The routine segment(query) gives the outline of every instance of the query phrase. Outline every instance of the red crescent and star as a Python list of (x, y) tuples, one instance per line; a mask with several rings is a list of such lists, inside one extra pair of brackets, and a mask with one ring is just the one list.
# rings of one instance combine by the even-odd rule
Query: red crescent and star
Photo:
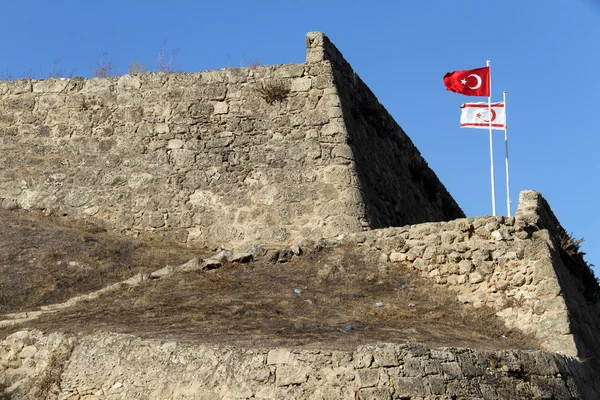
[[(492, 117), (491, 121), (494, 121), (496, 118), (496, 113), (494, 109), (492, 107), (491, 112)], [(482, 114), (478, 112), (476, 115), (476, 118), (482, 118)], [(489, 120), (483, 119), (484, 122), (490, 122)]]

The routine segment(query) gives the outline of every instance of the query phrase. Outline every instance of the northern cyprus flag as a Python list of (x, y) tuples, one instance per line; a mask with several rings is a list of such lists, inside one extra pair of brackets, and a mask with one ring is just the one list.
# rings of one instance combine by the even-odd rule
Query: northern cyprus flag
[(461, 116), (460, 121), (461, 127), (483, 129), (489, 129), (490, 118), (492, 123), (492, 129), (501, 130), (505, 129), (506, 122), (505, 105), (501, 102), (491, 104), (491, 119), (487, 102), (477, 102), (475, 103), (466, 103), (461, 106)]

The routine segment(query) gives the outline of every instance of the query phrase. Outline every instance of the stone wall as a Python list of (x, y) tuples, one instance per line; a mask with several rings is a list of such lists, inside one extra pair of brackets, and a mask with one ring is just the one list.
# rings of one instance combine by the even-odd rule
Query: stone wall
[(367, 86), (326, 36), (318, 32), (312, 32), (307, 35), (307, 62), (318, 62), (326, 59), (332, 64), (334, 81), (337, 90), (342, 113), (361, 191), (367, 212), (369, 228), (378, 228), (434, 221), (446, 221), (466, 216), (428, 165), (410, 139)]
[(569, 236), (552, 211), (548, 203), (540, 193), (529, 191), (521, 193), (516, 215), (518, 219), (525, 221), (532, 227), (546, 233), (545, 237), (549, 244), (549, 252), (546, 256), (546, 263), (551, 262), (554, 269), (548, 273), (554, 272), (560, 285), (561, 293), (567, 307), (571, 328), (580, 357), (587, 360), (600, 371), (600, 296), (597, 279), (583, 258), (582, 254), (572, 251)]
[(600, 358), (598, 332), (600, 328), (600, 304), (586, 300), (584, 282), (575, 270), (565, 267), (560, 255), (560, 247), (546, 226), (562, 229), (541, 194), (531, 191), (523, 191), (515, 217), (481, 217), (376, 230), (352, 234), (331, 244), (346, 243), (365, 255), (371, 254), (372, 259), (401, 263), (451, 290), (455, 291), (459, 300), (477, 307), (488, 307), (496, 311), (509, 329), (516, 329), (538, 339), (542, 349), (593, 360)]
[(573, 358), (545, 352), (503, 351), (482, 351), (452, 348), (431, 349), (418, 345), (385, 345), (360, 347), (353, 351), (317, 351), (294, 349), (255, 349), (223, 348), (141, 339), (125, 335), (107, 334), (70, 338), (55, 334), (46, 336), (36, 331), (20, 331), (0, 343), (0, 395), (10, 396), (11, 400), (38, 399), (49, 393), (56, 399), (88, 400), (137, 399), (268, 399), (379, 400), (402, 399), (521, 399), (525, 398), (598, 399), (598, 383), (592, 374)]
[[(191, 74), (154, 73), (101, 79), (50, 79), (43, 81), (22, 80), (0, 84), (0, 199), (15, 200), (24, 208), (54, 209), (59, 213), (72, 214), (127, 233), (186, 243), (203, 242), (211, 246), (296, 241), (306, 238), (330, 237), (367, 228), (449, 219), (464, 215), (406, 136), (337, 52), (336, 61), (313, 56), (318, 42), (332, 53), (335, 49), (322, 34), (308, 34), (307, 63), (213, 71)], [(339, 65), (345, 65), (341, 76)]]

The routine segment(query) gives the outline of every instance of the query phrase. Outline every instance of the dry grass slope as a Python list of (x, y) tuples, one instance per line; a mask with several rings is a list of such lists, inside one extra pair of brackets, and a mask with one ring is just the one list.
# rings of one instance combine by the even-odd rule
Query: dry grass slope
[[(134, 334), (143, 337), (248, 347), (282, 346), (327, 349), (351, 349), (360, 344), (384, 342), (407, 343), (422, 343), (435, 347), (444, 346), (492, 349), (512, 348), (533, 349), (535, 344), (515, 332), (508, 332), (491, 311), (458, 304), (454, 295), (413, 274), (401, 265), (366, 263), (354, 254), (351, 248), (315, 248), (287, 263), (272, 263), (260, 260), (246, 264), (227, 264), (219, 269), (175, 274), (143, 282), (140, 286), (84, 302), (28, 323), (0, 330), (0, 338), (25, 327), (34, 327), (47, 332), (59, 331), (68, 333), (106, 331)], [(80, 227), (72, 227), (19, 211), (3, 211), (1, 215), (5, 223), (1, 229), (2, 301), (0, 307), (2, 313), (31, 310), (41, 305), (64, 300), (71, 296), (95, 290), (138, 273), (159, 269), (166, 264), (177, 265), (203, 253), (189, 249), (135, 241)]]

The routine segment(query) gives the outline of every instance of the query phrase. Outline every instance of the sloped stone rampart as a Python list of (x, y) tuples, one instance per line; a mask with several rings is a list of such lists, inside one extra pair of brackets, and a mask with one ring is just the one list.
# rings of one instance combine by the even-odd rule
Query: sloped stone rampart
[(10, 395), (11, 400), (39, 399), (42, 382), (53, 397), (60, 400), (173, 399), (302, 399), (347, 400), (364, 399), (382, 400), (401, 399), (514, 399), (521, 398), (594, 399), (597, 394), (592, 376), (576, 359), (546, 352), (502, 351), (482, 351), (452, 348), (431, 349), (418, 345), (392, 345), (364, 346), (350, 352), (289, 349), (243, 349), (226, 347), (220, 348), (141, 339), (126, 335), (102, 334), (72, 338), (56, 335), (45, 336), (36, 331), (21, 331), (0, 342), (0, 394)]
[[(338, 50), (324, 34), (317, 32), (307, 33), (307, 62), (319, 62), (325, 59), (331, 63), (334, 81), (337, 91), (340, 107), (347, 132), (349, 144), (370, 228), (378, 228), (414, 224), (431, 221), (447, 221), (465, 216), (444, 186), (439, 181), (410, 139)], [(406, 207), (407, 202), (412, 206)]]
[[(47, 209), (84, 218), (118, 231), (176, 242), (239, 245), (246, 243), (285, 243), (306, 238), (331, 237), (372, 227), (388, 226), (456, 218), (464, 215), (406, 136), (379, 104), (363, 82), (358, 86), (335, 76), (344, 58), (322, 34), (308, 34), (307, 63), (178, 74), (153, 73), (100, 79), (55, 79), (0, 82), (0, 198), (6, 203), (14, 199), (24, 208)], [(347, 119), (348, 98), (353, 95), (371, 109), (368, 120)], [(335, 61), (313, 55), (318, 46), (336, 54)], [(418, 176), (429, 176), (427, 188)], [(379, 201), (386, 188), (394, 188)], [(374, 124), (381, 117), (386, 123)]]

